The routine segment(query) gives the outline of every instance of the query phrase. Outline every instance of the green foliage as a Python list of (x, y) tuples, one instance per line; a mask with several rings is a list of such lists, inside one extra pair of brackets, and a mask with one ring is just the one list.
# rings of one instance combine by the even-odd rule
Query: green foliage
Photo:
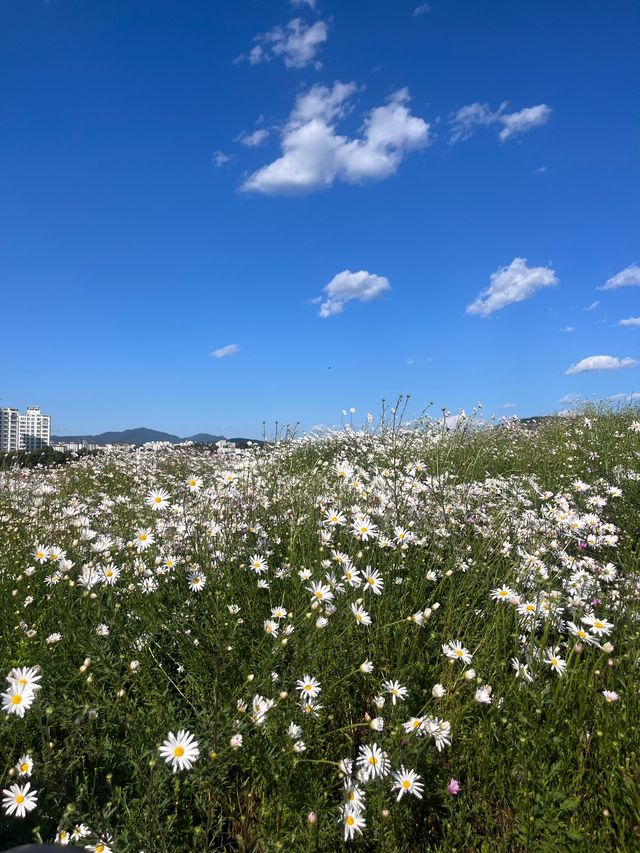
[[(110, 834), (113, 851), (332, 851), (342, 849), (340, 759), (357, 757), (359, 746), (376, 742), (387, 752), (395, 771), (402, 765), (418, 771), (424, 784), (423, 798), (397, 797), (386, 778), (366, 783), (366, 829), (349, 846), (369, 851), (507, 851), (634, 850), (640, 842), (639, 559), (640, 553), (640, 435), (630, 427), (638, 411), (585, 411), (579, 418), (547, 420), (534, 429), (512, 426), (479, 430), (463, 424), (451, 432), (425, 421), (407, 428), (388, 418), (377, 431), (349, 431), (258, 446), (226, 459), (204, 448), (120, 449), (75, 458), (4, 459), (0, 466), (0, 629), (4, 676), (13, 666), (40, 666), (42, 688), (24, 718), (6, 714), (0, 721), (2, 788), (14, 783), (12, 769), (21, 754), (30, 753), (39, 806), (24, 819), (0, 816), (0, 847), (45, 838), (83, 821), (93, 832), (87, 844)], [(192, 769), (174, 774), (157, 752), (169, 731), (192, 731), (201, 751)], [(490, 600), (490, 591), (504, 585), (537, 602), (562, 600), (561, 617), (551, 612), (528, 627), (514, 605)], [(565, 626), (591, 609), (615, 624), (612, 635), (581, 645)], [(343, 569), (334, 552), (346, 553), (356, 568), (380, 571), (385, 583), (383, 595), (338, 582)], [(402, 723), (422, 715), (450, 721), (452, 744), (439, 752), (432, 738), (407, 734)], [(322, 683), (318, 716), (302, 711), (295, 681), (308, 674)], [(473, 654), (474, 677), (443, 655), (442, 645), (459, 639)], [(310, 605), (309, 581), (322, 581), (335, 574), (333, 604)], [(409, 690), (407, 700), (375, 707), (385, 679), (396, 679)], [(122, 572), (114, 585), (81, 583), (82, 574), (111, 564)], [(359, 541), (350, 524), (357, 510), (369, 514), (380, 534)], [(574, 565), (587, 567), (589, 596), (578, 602), (569, 587)], [(261, 726), (251, 721), (251, 702), (256, 693), (275, 701)], [(170, 493), (171, 506), (158, 513), (144, 503), (148, 491), (161, 488)], [(543, 660), (545, 649), (558, 646), (567, 671), (558, 677)], [(37, 544), (60, 548), (69, 563), (34, 559)], [(597, 516), (591, 527), (572, 528), (560, 516), (564, 500), (568, 516)], [(266, 589), (248, 565), (254, 553), (267, 558)], [(262, 626), (279, 604), (287, 609), (274, 638)], [(350, 605), (361, 598), (373, 624), (356, 625)], [(330, 507), (345, 513), (347, 524), (329, 529), (323, 518)], [(516, 679), (511, 658), (527, 661), (534, 680)], [(191, 592), (184, 575), (200, 571), (207, 582), (201, 592)], [(286, 729), (298, 723), (306, 749), (297, 753)], [(145, 527), (155, 538), (150, 548), (138, 550), (136, 534)], [(491, 685), (491, 704), (476, 702), (474, 692), (480, 685)], [(185, 483), (192, 474), (203, 479), (202, 490), (190, 492)], [(338, 478), (335, 464), (347, 460), (353, 476)], [(602, 567), (610, 561), (617, 571), (611, 582), (602, 580)], [(412, 533), (406, 546), (396, 539), (396, 526)], [(452, 776), (462, 785), (456, 797), (446, 792)], [(371, 731), (369, 720), (382, 715), (384, 731)], [(605, 702), (602, 690), (617, 691), (619, 701)], [(431, 696), (435, 683), (447, 689), (441, 700)], [(365, 659), (375, 664), (371, 675), (358, 670)], [(244, 737), (239, 750), (229, 744), (238, 732)], [(162, 568), (171, 555), (177, 566)]]

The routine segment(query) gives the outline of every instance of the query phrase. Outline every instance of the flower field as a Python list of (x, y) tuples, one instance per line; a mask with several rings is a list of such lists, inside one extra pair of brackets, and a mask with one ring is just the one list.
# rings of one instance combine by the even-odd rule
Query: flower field
[(462, 420), (452, 431), (431, 420), (404, 426), (398, 416), (385, 416), (379, 425), (281, 441), (225, 456), (191, 444), (108, 449), (58, 467), (0, 471), (0, 615), (2, 672), (0, 849), (41, 838), (98, 851), (335, 851), (485, 851), (634, 850), (640, 846), (640, 421), (637, 409), (554, 418), (532, 429), (513, 423), (478, 430)]

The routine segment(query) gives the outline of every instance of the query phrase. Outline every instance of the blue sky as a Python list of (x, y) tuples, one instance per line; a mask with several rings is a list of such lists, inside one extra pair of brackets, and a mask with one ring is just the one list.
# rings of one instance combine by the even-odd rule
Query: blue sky
[(640, 320), (640, 303), (640, 231), (639, 4), (627, 0), (506, 1), (432, 0), (426, 8), (403, 0), (297, 0), (7, 0), (2, 4), (0, 273), (3, 292), (0, 405), (39, 404), (52, 415), (54, 433), (87, 433), (145, 425), (185, 435), (200, 431), (258, 437), (264, 421), (336, 424), (343, 408), (378, 412), (380, 399), (410, 393), (414, 412), (431, 401), (452, 410), (482, 401), (485, 413), (531, 415), (564, 408), (566, 396), (603, 397), (640, 391)]

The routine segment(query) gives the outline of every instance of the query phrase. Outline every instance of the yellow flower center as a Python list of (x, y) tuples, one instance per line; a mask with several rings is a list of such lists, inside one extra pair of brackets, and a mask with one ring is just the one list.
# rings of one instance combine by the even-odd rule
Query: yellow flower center
[(18, 794), (15, 800), (17, 804), (22, 804), (25, 800), (25, 796), (22, 794)]
[(458, 648), (455, 652), (456, 656), (461, 657), (463, 656), (463, 651), (459, 649)]
[(23, 773), (25, 773), (29, 771), (29, 765), (26, 763), (22, 763), (20, 766), (20, 771)]
[(11, 697), (11, 701), (13, 705), (17, 705), (21, 704), (22, 700), (22, 696), (20, 694), (16, 694)]
[(162, 499), (160, 496), (156, 496), (154, 499), (155, 502), (157, 503), (161, 503)]
[(346, 819), (345, 823), (349, 826), (353, 826), (355, 823), (355, 818), (351, 815), (347, 815)]
[(375, 756), (371, 756), (368, 760), (371, 765), (376, 766), (378, 762), (378, 760)]
[(174, 747), (174, 756), (177, 757), (181, 757), (183, 756), (185, 751), (183, 746), (178, 746)]
[(406, 779), (405, 779), (403, 780), (402, 781), (402, 787), (406, 790), (410, 789), (411, 785), (411, 784), (410, 780)]

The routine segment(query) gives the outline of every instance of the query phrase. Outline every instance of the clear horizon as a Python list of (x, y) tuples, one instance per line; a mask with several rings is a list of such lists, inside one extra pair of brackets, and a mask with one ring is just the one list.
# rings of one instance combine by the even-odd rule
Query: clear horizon
[(145, 426), (181, 436), (202, 432), (259, 438), (263, 423), (337, 424), (343, 409), (356, 408), (356, 423), (408, 392), (416, 414), (430, 401), (453, 412), (482, 402), (485, 414), (531, 416), (561, 410), (579, 399), (622, 399), (640, 391), (639, 121), (638, 110), (640, 9), (633, 1), (515, 4), (499, 0), (482, 9), (474, 2), (372, 0), (366, 7), (329, 0), (260, 0), (165, 2), (27, 0), (3, 8), (7, 40), (0, 61), (5, 86), (2, 119), (2, 271), (6, 304), (0, 353), (5, 369), (0, 405), (23, 409), (34, 403), (51, 416), (55, 435), (83, 435)]

